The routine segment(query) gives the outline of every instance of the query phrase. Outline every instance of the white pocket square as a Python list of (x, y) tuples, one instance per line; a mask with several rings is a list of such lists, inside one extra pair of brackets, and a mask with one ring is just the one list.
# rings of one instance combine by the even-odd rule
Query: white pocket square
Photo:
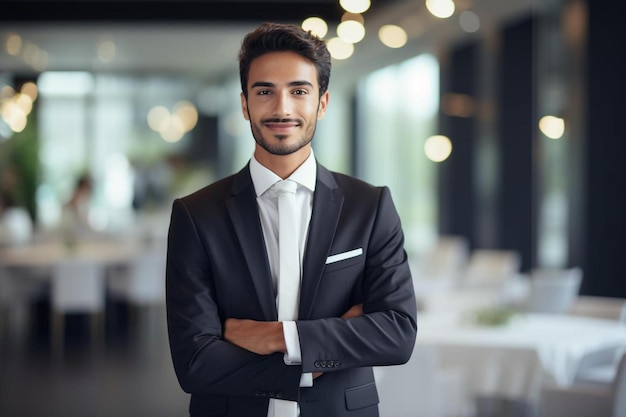
[(333, 255), (329, 256), (326, 261), (326, 264), (329, 264), (347, 259), (362, 255), (363, 251), (362, 248), (352, 250)]

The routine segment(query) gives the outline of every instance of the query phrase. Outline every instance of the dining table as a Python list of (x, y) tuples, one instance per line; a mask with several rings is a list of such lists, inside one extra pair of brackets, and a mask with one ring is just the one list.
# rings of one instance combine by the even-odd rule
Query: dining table
[(423, 311), (418, 317), (418, 333), (415, 348), (436, 348), (439, 364), (443, 370), (456, 372), (463, 388), (460, 400), (467, 415), (476, 414), (476, 398), (506, 398), (533, 404), (539, 401), (542, 388), (550, 386), (568, 386), (573, 383), (578, 367), (586, 356), (607, 349), (626, 350), (626, 324), (618, 321), (563, 314), (545, 314), (518, 312), (498, 312), (494, 310), (494, 314), (500, 314), (502, 319), (491, 322), (481, 319), (477, 311)]
[[(0, 246), (0, 301), (1, 313), (0, 320), (7, 323), (8, 330), (3, 331), (10, 334), (5, 341), (6, 334), (0, 334), (0, 343), (14, 343), (20, 345), (25, 342), (27, 329), (30, 325), (30, 307), (33, 301), (43, 296), (48, 298), (56, 266), (75, 261), (84, 261), (95, 264), (102, 269), (105, 279), (129, 268), (145, 247), (140, 239), (125, 239), (105, 237), (96, 237), (69, 242), (62, 239), (49, 239), (8, 246)], [(107, 286), (102, 285), (103, 297), (106, 296)]]
[(141, 247), (139, 242), (129, 239), (87, 239), (74, 242), (67, 242), (60, 239), (55, 239), (19, 245), (0, 247), (0, 264), (6, 268), (49, 268), (62, 261), (73, 258), (79, 258), (107, 265), (122, 264), (131, 260), (138, 254)]

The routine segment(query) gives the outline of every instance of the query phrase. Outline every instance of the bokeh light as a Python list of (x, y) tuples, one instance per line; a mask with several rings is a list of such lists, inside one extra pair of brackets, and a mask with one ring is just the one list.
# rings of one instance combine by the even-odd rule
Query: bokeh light
[(554, 139), (559, 139), (563, 136), (565, 129), (565, 123), (564, 119), (551, 115), (546, 115), (540, 119), (539, 123), (539, 127), (542, 133), (549, 138)]
[(364, 38), (365, 34), (365, 29), (362, 23), (354, 20), (345, 20), (338, 25), (337, 30), (337, 34), (339, 38), (345, 42), (354, 44), (360, 42)]
[(304, 30), (309, 31), (321, 38), (323, 38), (327, 35), (328, 31), (328, 25), (324, 19), (317, 17), (309, 17), (302, 22), (301, 26)]
[(399, 48), (403, 46), (407, 43), (408, 37), (406, 31), (402, 28), (400, 26), (388, 24), (389, 25), (384, 25), (380, 28), (378, 33), (380, 41), (385, 45), (391, 48)]
[(441, 162), (447, 159), (450, 155), (452, 151), (452, 145), (450, 140), (448, 137), (441, 135), (435, 135), (426, 139), (424, 146), (425, 156), (432, 161), (437, 162)]
[(451, 0), (426, 0), (425, 5), (429, 12), (434, 16), (440, 18), (447, 18), (453, 15), (455, 10), (455, 3)]
[(354, 48), (353, 44), (346, 42), (339, 38), (335, 37), (330, 39), (327, 43), (327, 47), (332, 57), (339, 60), (343, 60), (348, 58), (354, 54)]
[(370, 0), (339, 0), (340, 5), (345, 11), (353, 13), (363, 13), (369, 9), (371, 5)]

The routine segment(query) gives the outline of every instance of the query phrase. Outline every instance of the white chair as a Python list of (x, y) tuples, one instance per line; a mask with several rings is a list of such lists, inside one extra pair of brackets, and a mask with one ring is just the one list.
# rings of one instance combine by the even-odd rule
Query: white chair
[(128, 270), (114, 274), (107, 279), (107, 285), (109, 292), (112, 296), (120, 298), (132, 304), (141, 306), (145, 305), (162, 304), (165, 300), (165, 252), (157, 249), (147, 249), (138, 255), (129, 266)]
[(157, 317), (160, 313), (159, 308), (165, 305), (165, 273), (166, 251), (162, 245), (148, 245), (132, 262), (127, 268), (117, 269), (107, 277), (107, 290), (111, 298), (126, 303), (130, 308), (130, 324), (133, 328), (133, 334), (144, 336), (143, 340), (149, 343), (152, 337), (156, 333)]
[(462, 279), (462, 287), (477, 287), (502, 288), (512, 280), (519, 274), (521, 265), (521, 258), (518, 251), (494, 249), (474, 249), (469, 257), (467, 267)]
[(51, 343), (54, 354), (63, 354), (65, 331), (65, 315), (71, 313), (89, 314), (91, 319), (90, 328), (91, 343), (94, 349), (99, 347), (104, 338), (104, 314), (105, 302), (104, 269), (103, 265), (89, 260), (78, 258), (69, 258), (54, 265), (52, 272), (51, 289)]
[(534, 269), (530, 275), (530, 288), (528, 297), (525, 303), (525, 309), (527, 312), (556, 314), (566, 314), (570, 309), (579, 292), (582, 280), (582, 269), (578, 267), (571, 268), (552, 268)]
[(626, 323), (626, 299), (620, 298), (597, 296), (579, 295), (573, 302), (569, 310), (569, 314), (573, 315), (614, 320)]
[[(615, 375), (621, 355), (625, 348), (620, 348), (610, 347), (589, 354), (584, 357), (579, 364), (575, 378), (575, 382), (605, 386), (610, 385), (615, 377)], [(626, 299), (609, 297), (595, 296), (579, 295), (574, 301), (569, 311), (570, 315), (610, 320), (626, 323)]]
[(626, 417), (626, 353), (621, 356), (615, 376), (610, 385), (605, 387), (600, 387), (593, 385), (577, 384), (567, 387), (547, 387), (542, 389), (540, 403), (540, 417)]
[(33, 276), (26, 271), (20, 271), (0, 265), (0, 340), (6, 337), (7, 341), (11, 343), (15, 342), (19, 345), (23, 344), (30, 322), (30, 303), (43, 292), (45, 281), (36, 276)]
[(458, 287), (459, 278), (466, 265), (469, 251), (467, 239), (460, 236), (444, 235), (438, 237), (435, 243), (426, 251), (413, 261), (411, 261), (411, 267), (418, 306), (421, 310), (426, 309), (425, 305), (429, 297), (451, 291)]
[(463, 268), (465, 268), (469, 255), (468, 242), (466, 238), (459, 236), (443, 235), (438, 237), (435, 243), (420, 258), (415, 268), (414, 275), (419, 279), (429, 280), (452, 279), (457, 279)]

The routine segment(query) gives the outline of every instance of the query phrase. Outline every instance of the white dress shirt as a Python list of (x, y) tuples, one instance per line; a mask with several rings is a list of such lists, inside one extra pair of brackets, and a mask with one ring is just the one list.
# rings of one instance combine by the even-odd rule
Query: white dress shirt
[[(279, 256), (278, 233), (278, 216), (277, 195), (273, 192), (272, 187), (275, 183), (282, 180), (278, 175), (262, 165), (252, 156), (250, 163), (250, 171), (256, 194), (262, 228), (264, 235), (276, 297), (278, 297), (277, 285), (278, 279)], [(316, 163), (312, 149), (309, 156), (303, 163), (289, 178), (297, 183), (296, 200), (299, 229), (299, 244), (300, 266), (302, 263), (312, 210), (312, 203), (316, 180)], [(301, 353), (296, 323), (292, 321), (283, 321), (283, 328), (287, 349), (284, 359), (287, 365), (301, 365)], [(300, 386), (312, 386), (313, 382), (311, 373), (302, 374)]]

